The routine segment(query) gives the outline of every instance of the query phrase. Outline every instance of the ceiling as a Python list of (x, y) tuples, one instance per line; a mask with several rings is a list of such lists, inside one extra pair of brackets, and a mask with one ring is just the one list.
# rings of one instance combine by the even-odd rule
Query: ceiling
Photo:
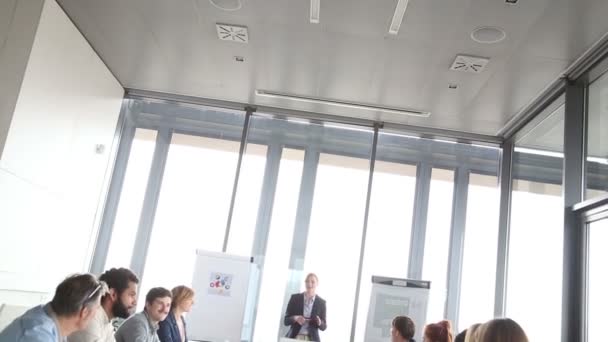
[[(608, 0), (522, 0), (516, 5), (506, 4), (504, 0), (410, 0), (398, 35), (388, 35), (388, 28), (398, 0), (321, 0), (320, 24), (310, 24), (308, 0), (243, 0), (239, 11), (223, 11), (210, 4), (209, 0), (57, 0), (124, 87), (223, 100), (482, 134), (495, 135), (510, 119), (562, 73), (580, 55), (608, 31)], [(301, 95), (431, 111), (428, 118), (261, 97), (254, 95), (257, 88)], [(457, 53), (491, 58), (485, 71), (479, 74), (452, 72), (449, 68)], [(221, 41), (217, 38), (215, 23), (224, 23), (248, 26), (249, 44)], [(507, 38), (498, 44), (480, 44), (470, 39), (470, 33), (478, 26), (497, 26), (506, 30)], [(234, 56), (245, 57), (243, 62), (236, 62)], [(450, 83), (458, 85), (457, 89), (448, 89)]]

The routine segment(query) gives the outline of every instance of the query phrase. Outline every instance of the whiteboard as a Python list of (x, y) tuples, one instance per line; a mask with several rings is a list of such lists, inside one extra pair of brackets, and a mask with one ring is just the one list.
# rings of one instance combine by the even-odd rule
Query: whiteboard
[(252, 267), (251, 258), (197, 250), (193, 279), (193, 288), (196, 293), (196, 303), (186, 318), (188, 326), (188, 339), (194, 341), (227, 342), (241, 342), (241, 337), (250, 281), (250, 274)]
[(422, 332), (426, 319), (430, 282), (426, 281), (402, 279), (373, 276), (372, 283), (373, 283), (366, 327), (365, 338), (365, 342), (385, 342), (390, 340), (390, 331), (393, 318), (400, 315), (404, 315), (409, 317), (414, 321), (416, 328), (415, 340), (422, 340)]

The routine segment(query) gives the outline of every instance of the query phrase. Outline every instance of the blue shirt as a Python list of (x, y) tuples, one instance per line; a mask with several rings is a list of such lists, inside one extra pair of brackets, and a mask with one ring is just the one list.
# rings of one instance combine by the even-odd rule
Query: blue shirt
[(49, 304), (46, 305), (42, 305), (32, 308), (9, 324), (0, 334), (0, 341), (31, 342), (60, 342), (66, 339), (60, 336), (59, 329)]

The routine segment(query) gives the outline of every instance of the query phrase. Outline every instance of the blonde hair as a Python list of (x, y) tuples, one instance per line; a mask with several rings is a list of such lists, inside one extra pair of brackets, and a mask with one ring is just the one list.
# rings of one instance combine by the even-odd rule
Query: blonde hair
[(174, 287), (171, 292), (172, 293), (172, 297), (173, 299), (171, 305), (171, 310), (175, 309), (177, 307), (186, 300), (191, 299), (194, 297), (194, 291), (190, 288), (186, 286), (180, 285), (181, 286)]
[(528, 339), (524, 331), (518, 323), (508, 318), (500, 318), (491, 320), (485, 323), (480, 327), (477, 335), (479, 336), (477, 342), (528, 342)]
[(314, 277), (318, 284), (319, 280), (316, 274), (314, 273), (310, 273), (306, 276), (305, 281), (307, 281), (310, 279), (308, 278)]
[(479, 342), (479, 336), (480, 328), (483, 324), (477, 323), (472, 325), (467, 329), (467, 331), (465, 337), (465, 342)]

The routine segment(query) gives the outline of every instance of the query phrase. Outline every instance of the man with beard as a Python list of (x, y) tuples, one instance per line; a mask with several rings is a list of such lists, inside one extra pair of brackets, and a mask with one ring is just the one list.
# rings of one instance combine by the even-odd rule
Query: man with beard
[(101, 310), (98, 310), (95, 316), (86, 329), (73, 334), (68, 337), (68, 342), (115, 342), (114, 329), (111, 321), (116, 318), (123, 319), (127, 318), (132, 314), (136, 307), (137, 301), (137, 288), (139, 281), (137, 277), (131, 270), (124, 268), (113, 268), (103, 273), (98, 280), (105, 282), (109, 290), (101, 299)]

